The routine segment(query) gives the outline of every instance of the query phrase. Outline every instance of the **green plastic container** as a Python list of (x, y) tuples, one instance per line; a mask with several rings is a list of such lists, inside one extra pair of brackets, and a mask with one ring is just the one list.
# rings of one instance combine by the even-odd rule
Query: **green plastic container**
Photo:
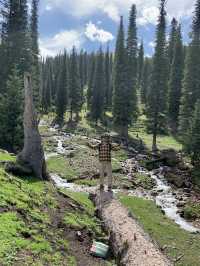
[(103, 258), (103, 259), (107, 258), (109, 249), (109, 246), (103, 243), (94, 241), (90, 251), (92, 255), (93, 255), (97, 257)]

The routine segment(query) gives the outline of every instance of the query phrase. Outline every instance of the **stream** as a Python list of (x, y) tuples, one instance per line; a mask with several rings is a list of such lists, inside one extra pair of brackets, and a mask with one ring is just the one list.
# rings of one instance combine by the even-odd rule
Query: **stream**
[[(131, 178), (133, 171), (147, 175), (150, 175), (153, 180), (155, 180), (156, 185), (153, 190), (156, 193), (153, 197), (151, 191), (147, 191), (143, 189), (139, 188), (132, 190), (126, 190), (126, 193), (131, 196), (135, 196), (153, 200), (155, 201), (157, 205), (161, 207), (167, 217), (171, 219), (183, 229), (190, 232), (195, 233), (200, 232), (200, 229), (194, 226), (179, 215), (179, 209), (177, 205), (179, 201), (176, 196), (178, 195), (178, 191), (174, 190), (167, 182), (162, 174), (162, 167), (153, 171), (148, 171), (147, 169), (140, 167), (138, 163), (135, 158), (132, 158), (123, 163), (123, 167), (128, 173), (127, 175), (129, 179)], [(58, 188), (65, 188), (77, 192), (95, 193), (98, 188), (97, 186), (92, 186), (92, 187), (70, 183), (63, 179), (56, 174), (52, 173), (50, 175), (52, 180)], [(52, 137), (57, 141), (58, 145), (57, 144), (56, 152), (50, 153), (45, 154), (45, 158), (48, 159), (53, 156), (60, 154), (63, 155), (67, 155), (70, 151), (63, 147), (63, 142), (67, 139), (71, 138), (73, 136), (61, 133), (63, 134), (61, 136), (57, 135)], [(114, 189), (113, 192), (115, 193), (124, 192), (122, 189)], [(50, 128), (52, 132), (57, 131), (53, 128)]]

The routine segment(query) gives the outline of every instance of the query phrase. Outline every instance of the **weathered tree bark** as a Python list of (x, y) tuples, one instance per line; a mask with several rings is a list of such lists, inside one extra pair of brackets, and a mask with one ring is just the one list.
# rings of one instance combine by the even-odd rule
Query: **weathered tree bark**
[(135, 219), (131, 217), (127, 209), (119, 203), (119, 201), (110, 197), (109, 193), (104, 192), (93, 199), (97, 208), (98, 213), (103, 222), (106, 229), (110, 235), (110, 243), (115, 256), (117, 257), (118, 265), (125, 266), (148, 266), (152, 265), (157, 266), (171, 266), (172, 264), (162, 253), (157, 246), (144, 231)]
[(153, 136), (152, 147), (152, 152), (157, 153), (158, 150), (157, 145), (157, 115), (154, 122)]
[(24, 76), (25, 99), (24, 120), (24, 147), (22, 151), (17, 158), (17, 163), (31, 169), (35, 176), (41, 179), (47, 179), (48, 177), (46, 170), (46, 164), (45, 160), (44, 153), (41, 141), (41, 137), (39, 133), (38, 126), (37, 116), (34, 105), (33, 100), (32, 83), (30, 74), (26, 73)]

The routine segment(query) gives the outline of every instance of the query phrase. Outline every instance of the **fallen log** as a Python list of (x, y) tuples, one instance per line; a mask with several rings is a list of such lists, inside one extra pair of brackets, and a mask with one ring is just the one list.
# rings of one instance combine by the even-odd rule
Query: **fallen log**
[(112, 247), (113, 252), (117, 259), (119, 265), (126, 266), (168, 266), (172, 264), (162, 253), (156, 244), (152, 242), (150, 238), (144, 231), (142, 228), (133, 217), (130, 217), (128, 210), (117, 200), (111, 198), (109, 193), (104, 192), (104, 193), (99, 194), (95, 197), (94, 201), (97, 208), (97, 212), (100, 217), (104, 223), (105, 228), (110, 234), (110, 243)]

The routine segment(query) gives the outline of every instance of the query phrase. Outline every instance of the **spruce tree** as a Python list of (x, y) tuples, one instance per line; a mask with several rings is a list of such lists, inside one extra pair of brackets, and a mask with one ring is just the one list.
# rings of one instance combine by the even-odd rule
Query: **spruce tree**
[(107, 47), (107, 50), (105, 56), (105, 106), (107, 109), (111, 107), (112, 100), (111, 81), (111, 76), (110, 57), (109, 47)]
[(132, 99), (129, 95), (129, 91), (130, 87), (128, 89), (127, 82), (127, 81), (129, 77), (127, 62), (127, 51), (125, 45), (124, 32), (123, 17), (121, 17), (119, 29), (117, 39), (115, 54), (114, 79), (114, 84), (113, 107), (113, 112), (114, 124), (122, 137), (127, 138), (128, 136), (128, 126), (131, 122), (130, 107), (132, 103)]
[(50, 110), (52, 102), (52, 98), (53, 82), (53, 72), (52, 68), (51, 59), (49, 58), (47, 58), (45, 64), (44, 61), (41, 68), (42, 70), (42, 98), (41, 100), (42, 110), (44, 113), (48, 113)]
[(141, 102), (146, 105), (147, 104), (147, 100), (149, 92), (151, 80), (152, 64), (152, 60), (149, 58), (145, 58), (144, 63), (143, 73), (142, 77), (141, 86)]
[(177, 31), (178, 23), (176, 19), (174, 17), (171, 22), (171, 27), (169, 39), (168, 49), (167, 54), (168, 52), (168, 58), (170, 66), (172, 65), (174, 57), (175, 47), (176, 39)]
[(90, 57), (90, 63), (88, 83), (87, 96), (87, 107), (90, 111), (91, 109), (92, 99), (93, 89), (94, 81), (95, 69), (96, 61), (96, 57), (94, 53), (92, 53)]
[(130, 121), (129, 119), (128, 125), (136, 121), (138, 111), (137, 102), (137, 35), (136, 16), (137, 14), (135, 5), (132, 5), (130, 12), (129, 21), (128, 31), (127, 46), (127, 75), (128, 73), (127, 80), (127, 85), (126, 96), (129, 100), (127, 102), (127, 111)]
[(102, 48), (101, 47), (97, 55), (95, 67), (94, 80), (92, 94), (91, 114), (92, 119), (95, 120), (95, 121), (97, 125), (98, 121), (103, 119), (103, 115), (105, 103), (104, 98), (105, 100), (105, 84), (104, 65), (104, 56), (102, 50)]
[(15, 152), (22, 146), (23, 142), (23, 120), (22, 116), (23, 108), (22, 102), (23, 98), (22, 95), (23, 81), (16, 67), (14, 67), (8, 79), (6, 89), (6, 93), (1, 96), (0, 103), (0, 125), (1, 123), (0, 132), (0, 146), (9, 150), (10, 151)]
[(8, 76), (12, 71), (13, 67), (17, 66), (20, 74), (23, 75), (27, 71), (31, 71), (31, 62), (30, 43), (28, 23), (28, 11), (27, 0), (11, 0), (9, 4), (8, 26), (6, 43), (7, 47), (7, 60), (9, 67)]
[(83, 75), (83, 80), (84, 86), (86, 86), (88, 82), (88, 55), (86, 51), (85, 50), (83, 57), (83, 70), (84, 68)]
[(82, 95), (80, 79), (78, 64), (77, 54), (76, 49), (74, 46), (72, 52), (70, 59), (70, 63), (69, 82), (69, 93), (70, 111), (70, 118), (71, 122), (73, 118), (73, 113), (77, 114), (76, 115), (76, 119), (80, 118), (79, 117), (79, 113), (81, 110), (83, 102), (82, 99)]
[(83, 98), (83, 92), (85, 84), (85, 80), (84, 75), (85, 72), (84, 67), (84, 53), (82, 49), (79, 56), (79, 76), (80, 78), (81, 92)]
[[(3, 1), (6, 7), (3, 13), (3, 25), (1, 33), (2, 48), (3, 58), (1, 58), (3, 64), (3, 70), (0, 75), (2, 79), (0, 83), (1, 91), (4, 95), (3, 100), (4, 98), (5, 110), (7, 105), (8, 107), (8, 102), (13, 95), (13, 90), (7, 88), (9, 87), (7, 83), (11, 81), (11, 76), (17, 77), (22, 81), (25, 71), (31, 72), (31, 64), (32, 64), (29, 28), (28, 19), (28, 15), (27, 0), (11, 0), (9, 1)], [(17, 131), (16, 130), (16, 126), (11, 119), (8, 118), (10, 112), (8, 112), (7, 117), (2, 125), (2, 128), (5, 128), (5, 132), (10, 132), (6, 135), (9, 137), (11, 136), (11, 141), (9, 138), (8, 142), (10, 146), (9, 148), (15, 150), (16, 145), (20, 145), (20, 141), (16, 140), (19, 135), (23, 136), (23, 127), (22, 123), (18, 122)], [(13, 104), (12, 110), (13, 114), (15, 113), (18, 117), (14, 116), (16, 121), (21, 121), (21, 118), (23, 110), (21, 109), (21, 113), (19, 113), (19, 109), (17, 105)], [(23, 86), (18, 86), (20, 84), (17, 84), (17, 89), (22, 91), (16, 92), (22, 95)], [(10, 131), (16, 132), (16, 137), (14, 140)], [(18, 102), (19, 106), (23, 106), (23, 98), (20, 98), (22, 102)], [(14, 73), (12, 69), (17, 69)], [(17, 82), (17, 78), (13, 79)]]
[(67, 59), (66, 52), (64, 52), (64, 54), (61, 60), (61, 66), (59, 71), (59, 75), (57, 80), (57, 84), (56, 101), (56, 108), (57, 122), (60, 124), (62, 124), (64, 119), (65, 111), (66, 113), (67, 103), (67, 99), (68, 101), (67, 94), (68, 86), (67, 81), (68, 77), (67, 76)]
[(144, 60), (144, 51), (143, 40), (140, 45), (138, 57), (138, 84), (139, 88), (141, 88), (141, 84), (143, 76)]
[(200, 97), (200, 55), (199, 57), (200, 51), (200, 0), (197, 0), (194, 15), (192, 27), (192, 39), (190, 44), (188, 48), (185, 69), (183, 87), (183, 92), (182, 103), (180, 113), (180, 134), (181, 132), (183, 143), (187, 138), (187, 131), (191, 120), (191, 116), (193, 113), (195, 104)]
[(148, 111), (147, 109), (148, 125), (152, 131), (153, 135), (153, 142), (152, 147), (153, 151), (157, 151), (157, 137), (158, 133), (162, 133), (166, 131), (167, 113), (167, 69), (166, 46), (166, 13), (165, 8), (166, 0), (160, 0), (160, 13), (156, 33), (156, 41), (155, 54), (153, 60), (153, 68), (152, 73), (151, 86), (148, 99)]
[(178, 120), (180, 108), (180, 103), (182, 91), (183, 69), (184, 71), (184, 59), (183, 48), (181, 32), (181, 26), (179, 25), (176, 36), (174, 51), (174, 56), (171, 68), (170, 78), (169, 85), (169, 119), (170, 125), (172, 129), (172, 132), (176, 133), (177, 131), (178, 124)]
[(189, 130), (189, 135), (188, 133), (189, 138), (187, 139), (186, 148), (189, 153), (190, 153), (192, 160), (193, 165), (198, 167), (199, 169), (200, 159), (200, 100), (198, 100), (195, 105), (195, 109), (191, 125), (191, 130)]
[(40, 79), (39, 58), (38, 34), (38, 8), (39, 0), (32, 0), (31, 19), (30, 28), (31, 42), (32, 62), (32, 74), (33, 90), (34, 102), (36, 109), (38, 109), (40, 105)]

